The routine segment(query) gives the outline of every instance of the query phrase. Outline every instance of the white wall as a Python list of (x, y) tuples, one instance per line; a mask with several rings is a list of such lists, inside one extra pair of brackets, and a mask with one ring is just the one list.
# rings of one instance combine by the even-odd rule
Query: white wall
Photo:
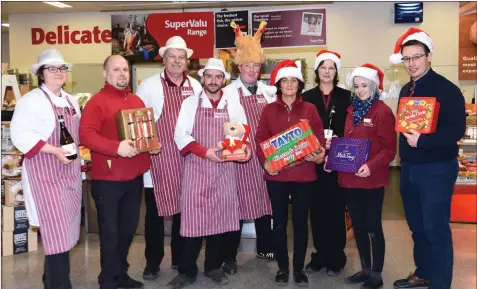
[(1, 35), (1, 63), (9, 63), (10, 59), (9, 50), (10, 52), (9, 37), (9, 32), (2, 32)]

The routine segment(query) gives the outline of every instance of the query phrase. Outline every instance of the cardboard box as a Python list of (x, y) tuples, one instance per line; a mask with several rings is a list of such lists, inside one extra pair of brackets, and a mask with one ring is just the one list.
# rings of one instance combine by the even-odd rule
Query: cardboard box
[(23, 230), (19, 230), (12, 232), (2, 232), (2, 256), (9, 256), (26, 252), (30, 252), (38, 250), (38, 241), (37, 232), (30, 229)]
[(2, 227), (3, 232), (10, 232), (28, 229), (29, 227), (27, 212), (25, 206), (3, 206), (3, 211), (2, 209), (3, 214), (2, 218), (3, 228)]
[(24, 205), (24, 200), (22, 187), (21, 180), (9, 180), (5, 179), (4, 181), (5, 199), (5, 205), (7, 206)]
[(423, 134), (429, 134), (435, 132), (437, 124), (437, 122), (440, 106), (439, 102), (437, 102), (435, 97), (402, 97), (399, 102), (397, 117), (395, 128), (396, 132), (408, 132), (411, 128)]
[(116, 119), (119, 139), (122, 140), (128, 139), (133, 141), (136, 149), (140, 152), (150, 151), (159, 149), (159, 143), (157, 133), (157, 129), (154, 119), (153, 108), (142, 108), (138, 109), (122, 110), (117, 112)]
[(288, 128), (283, 132), (259, 144), (262, 150), (266, 159), (270, 164), (270, 166), (273, 171), (277, 171), (296, 163), (307, 155), (321, 148), (318, 140), (311, 129), (307, 121), (302, 121), (297, 124)]
[(355, 138), (336, 138), (332, 140), (329, 153), (327, 162), (325, 168), (329, 170), (350, 173), (354, 173), (358, 172), (359, 168), (368, 160), (368, 156), (371, 145), (371, 139)]

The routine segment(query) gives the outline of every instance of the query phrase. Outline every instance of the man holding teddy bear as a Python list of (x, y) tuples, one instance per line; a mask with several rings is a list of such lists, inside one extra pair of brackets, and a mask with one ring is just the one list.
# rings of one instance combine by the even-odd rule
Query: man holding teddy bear
[[(179, 288), (195, 282), (198, 270), (196, 261), (201, 249), (203, 238), (206, 238), (207, 245), (205, 254), (204, 275), (218, 284), (228, 284), (228, 278), (221, 269), (222, 261), (221, 247), (223, 243), (223, 234), (232, 231), (237, 231), (239, 227), (239, 210), (237, 192), (236, 163), (229, 161), (224, 161), (222, 156), (216, 154), (223, 149), (217, 147), (219, 143), (224, 144), (224, 127), (229, 131), (240, 129), (245, 130), (246, 117), (242, 106), (236, 102), (230, 102), (227, 95), (222, 90), (226, 80), (230, 78), (221, 60), (210, 58), (204, 69), (199, 70), (198, 74), (201, 78), (203, 90), (199, 93), (185, 99), (182, 104), (177, 121), (174, 136), (175, 142), (185, 160), (182, 174), (180, 207), (182, 213), (180, 234), (185, 238), (184, 249), (179, 267), (179, 274), (168, 284), (173, 288)], [(247, 145), (244, 150), (245, 155), (243, 162), (249, 161), (251, 155), (251, 150)], [(230, 127), (229, 122), (238, 123)], [(228, 144), (233, 143), (229, 139)]]

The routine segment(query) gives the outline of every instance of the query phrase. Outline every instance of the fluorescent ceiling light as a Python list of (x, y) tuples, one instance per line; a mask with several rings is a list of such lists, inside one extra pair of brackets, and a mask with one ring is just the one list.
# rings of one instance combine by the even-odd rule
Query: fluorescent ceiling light
[(2, 23), (1, 25), (5, 27), (9, 27), (9, 23)]
[(71, 8), (72, 6), (65, 4), (61, 2), (42, 2), (59, 8)]

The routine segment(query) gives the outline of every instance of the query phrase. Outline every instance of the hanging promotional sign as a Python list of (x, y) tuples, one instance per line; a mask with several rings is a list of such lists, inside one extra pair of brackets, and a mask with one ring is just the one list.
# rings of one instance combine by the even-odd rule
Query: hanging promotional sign
[[(214, 16), (213, 12), (186, 12), (184, 13), (161, 13), (149, 15), (146, 21), (146, 26), (149, 32), (154, 39), (158, 43), (159, 47), (165, 46), (167, 40), (173, 36), (181, 36), (185, 41), (188, 47), (194, 51), (190, 59), (210, 58), (214, 56)], [(162, 59), (158, 54), (154, 59)]]
[(305, 9), (301, 10), (275, 11), (251, 12), (252, 26), (252, 33), (255, 33), (258, 28), (261, 21), (267, 21), (267, 28), (262, 38), (262, 48), (283, 47), (320, 46), (326, 46), (327, 42), (327, 24), (326, 9)]
[(246, 10), (242, 11), (235, 11), (215, 12), (215, 47), (218, 49), (235, 48), (235, 34), (232, 27), (230, 25), (233, 20), (237, 25), (240, 25), (242, 33), (246, 35), (249, 27), (248, 22), (249, 17), (249, 12)]

